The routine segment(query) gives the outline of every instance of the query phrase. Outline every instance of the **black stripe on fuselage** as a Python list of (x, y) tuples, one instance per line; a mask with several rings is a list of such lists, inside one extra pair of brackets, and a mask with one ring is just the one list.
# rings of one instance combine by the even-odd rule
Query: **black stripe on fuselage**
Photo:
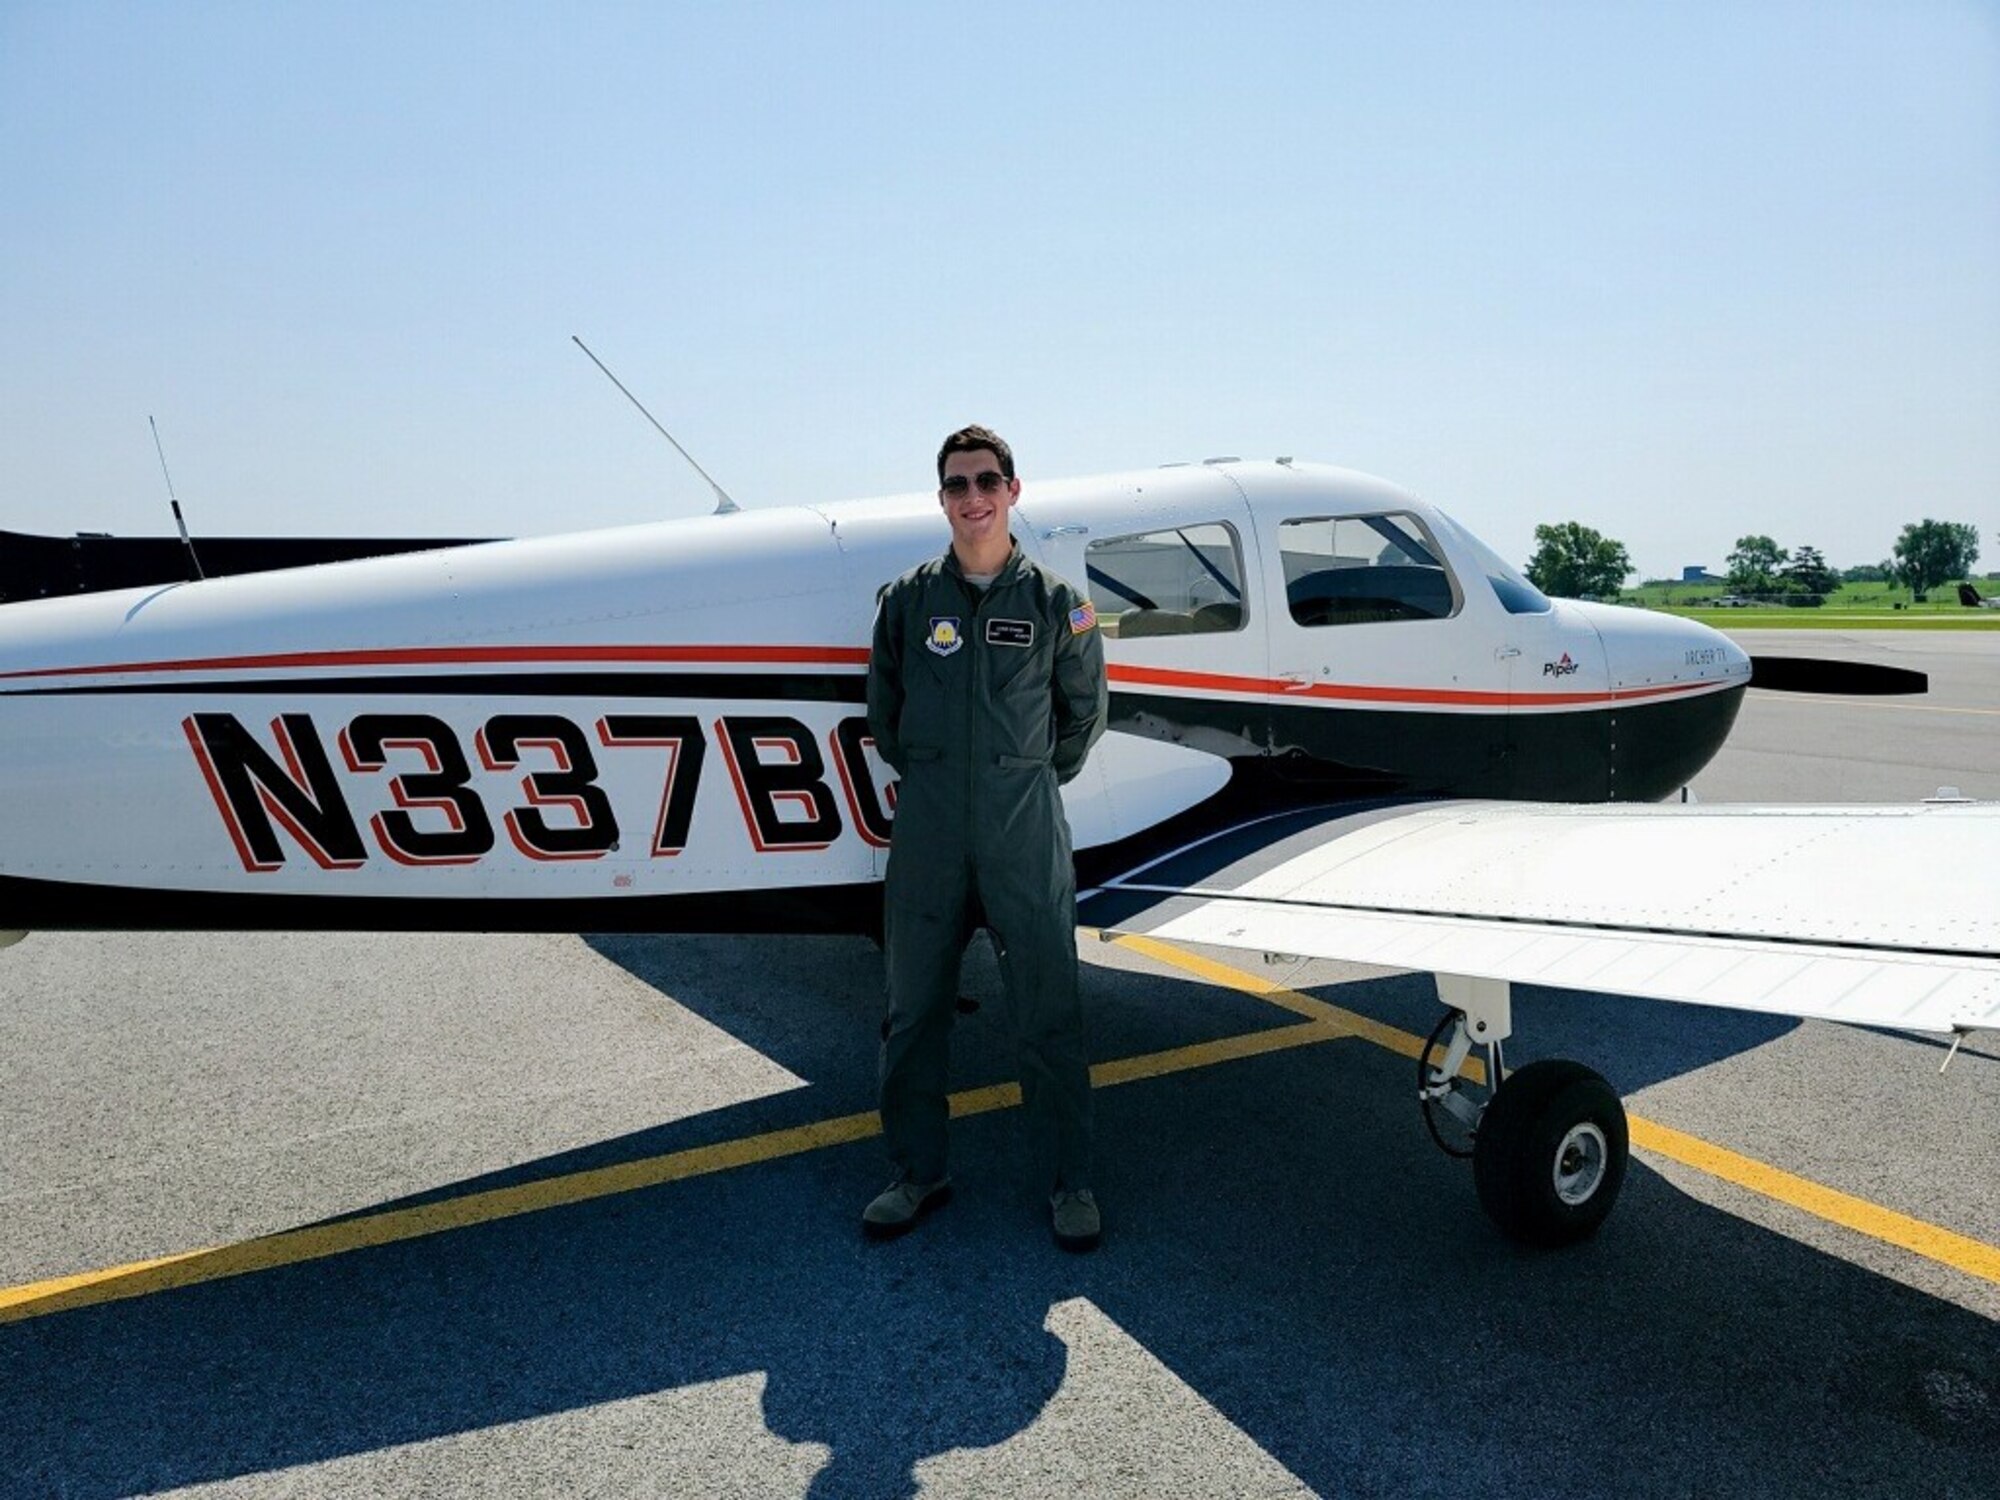
[(1574, 802), (1655, 801), (1673, 795), (1710, 761), (1726, 739), (1743, 699), (1742, 685), (1682, 698), (1616, 702), (1589, 708), (1478, 713), (1452, 709), (1382, 708), (1215, 697), (1202, 698), (1113, 690), (1109, 727), (1227, 757), (1239, 773), (1290, 786), (1284, 795), (1273, 789), (1263, 798), (1270, 806), (1381, 797), (1455, 797)]
[(8, 925), (23, 929), (133, 931), (618, 932), (769, 934), (880, 933), (882, 887), (876, 883), (573, 899), (394, 897), (242, 891), (197, 891), (0, 877), (0, 912)]

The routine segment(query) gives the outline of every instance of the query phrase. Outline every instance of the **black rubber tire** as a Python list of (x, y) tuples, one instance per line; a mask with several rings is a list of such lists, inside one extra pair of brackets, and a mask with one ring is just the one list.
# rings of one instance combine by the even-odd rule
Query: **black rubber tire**
[[(1475, 1184), (1482, 1208), (1503, 1234), (1517, 1243), (1537, 1248), (1553, 1248), (1576, 1243), (1594, 1234), (1612, 1210), (1625, 1176), (1630, 1145), (1626, 1116), (1617, 1094), (1602, 1076), (1574, 1061), (1554, 1059), (1533, 1062), (1507, 1077), (1483, 1113), (1474, 1144), (1473, 1165)], [(1558, 1153), (1572, 1129), (1585, 1124), (1594, 1126), (1604, 1139), (1604, 1161), (1596, 1185), (1581, 1202), (1566, 1202), (1556, 1188)]]

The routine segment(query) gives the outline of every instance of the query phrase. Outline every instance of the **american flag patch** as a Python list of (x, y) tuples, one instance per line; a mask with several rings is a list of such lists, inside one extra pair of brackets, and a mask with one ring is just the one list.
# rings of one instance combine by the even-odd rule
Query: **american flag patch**
[(1072, 634), (1081, 634), (1095, 628), (1097, 621), (1094, 606), (1091, 602), (1087, 601), (1069, 613), (1069, 621)]

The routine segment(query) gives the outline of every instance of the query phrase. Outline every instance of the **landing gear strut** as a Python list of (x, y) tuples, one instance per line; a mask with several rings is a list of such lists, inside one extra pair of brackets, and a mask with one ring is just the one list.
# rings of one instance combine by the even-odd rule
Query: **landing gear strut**
[[(1625, 1176), (1630, 1141), (1623, 1106), (1605, 1078), (1579, 1063), (1560, 1059), (1542, 1060), (1508, 1073), (1501, 1045), (1511, 1031), (1510, 987), (1503, 981), (1438, 974), (1438, 990), (1449, 1012), (1419, 1056), (1419, 1102), (1434, 1140), (1452, 1156), (1470, 1156), (1480, 1205), (1503, 1234), (1519, 1243), (1544, 1249), (1576, 1243), (1594, 1233), (1611, 1211)], [(1485, 1099), (1472, 1098), (1462, 1071), (1475, 1045), (1485, 1050)], [(1446, 1132), (1469, 1139), (1470, 1147), (1453, 1143)], [(1441, 1041), (1445, 1041), (1443, 1057), (1431, 1061)]]

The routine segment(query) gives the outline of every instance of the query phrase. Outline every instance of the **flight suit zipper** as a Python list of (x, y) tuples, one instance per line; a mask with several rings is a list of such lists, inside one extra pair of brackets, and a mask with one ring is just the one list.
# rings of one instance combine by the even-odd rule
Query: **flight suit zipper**
[(969, 675), (970, 689), (964, 698), (964, 744), (967, 752), (965, 809), (968, 822), (968, 844), (976, 861), (985, 856), (980, 844), (983, 825), (976, 802), (980, 766), (993, 764), (993, 750), (986, 741), (990, 712), (981, 709), (991, 698), (989, 653), (986, 648), (983, 612), (1003, 585), (1012, 566), (1011, 560), (985, 589), (976, 588), (971, 582), (960, 577), (959, 584), (970, 605), (967, 647), (973, 654), (973, 670)]

